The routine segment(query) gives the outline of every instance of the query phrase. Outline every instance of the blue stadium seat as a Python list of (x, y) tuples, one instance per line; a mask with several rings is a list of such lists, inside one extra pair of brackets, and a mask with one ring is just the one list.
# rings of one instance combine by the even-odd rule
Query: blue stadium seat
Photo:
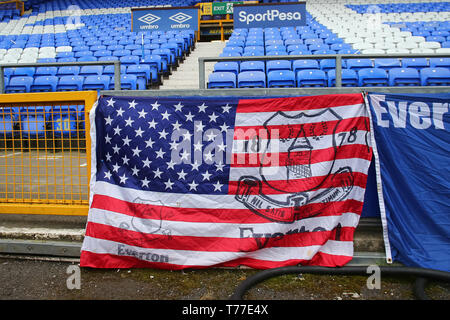
[(270, 71), (285, 70), (291, 70), (292, 67), (291, 62), (292, 61), (286, 60), (270, 60), (266, 62), (266, 69), (267, 73), (272, 72)]
[(208, 82), (208, 87), (209, 89), (220, 88), (236, 88), (236, 76), (237, 75), (232, 72), (222, 72), (218, 71), (220, 72), (214, 72), (209, 75)]
[[(114, 75), (114, 65), (108, 65), (104, 67), (103, 70), (102, 74), (104, 74), (108, 76), (113, 77)], [(127, 73), (127, 66), (125, 66), (121, 64), (120, 67), (120, 74), (124, 74)]]
[(167, 61), (167, 65), (173, 65), (175, 61), (175, 55), (169, 50), (171, 49), (158, 49), (152, 51), (152, 55), (160, 55), (163, 60), (165, 59)]
[(444, 68), (450, 68), (450, 58), (430, 58), (429, 60), (429, 64), (431, 68), (443, 67)]
[(304, 69), (297, 72), (297, 87), (326, 87), (327, 85), (327, 77), (325, 72), (321, 70), (315, 69)]
[(13, 136), (14, 132), (14, 127), (17, 122), (18, 124), (19, 116), (19, 112), (20, 108), (18, 107), (2, 107), (4, 108), (0, 108), (0, 137), (4, 138)]
[(33, 84), (33, 77), (27, 76), (18, 76), (10, 78), (8, 85), (5, 86), (5, 93), (23, 93), (30, 92), (31, 85)]
[(51, 107), (47, 106), (31, 106), (20, 108), (20, 116), (21, 132), (23, 137), (41, 137), (45, 136), (47, 125), (49, 121), (50, 112), (49, 111)]
[(127, 67), (126, 73), (129, 74), (135, 75), (137, 78), (137, 89), (142, 90), (146, 89), (147, 84), (149, 84), (152, 82), (152, 78), (151, 69), (150, 65), (136, 64), (138, 65), (131, 65)]
[(96, 91), (103, 90), (108, 90), (111, 79), (109, 76), (105, 75), (91, 75), (85, 77), (84, 82), (82, 88), (84, 90), (98, 90)]
[[(63, 58), (59, 58), (58, 57), (57, 62), (76, 62), (77, 60), (77, 58), (73, 57), (61, 57)], [(39, 61), (41, 60), (41, 58), (38, 62), (42, 62), (44, 61)], [(55, 60), (56, 61), (52, 61), (53, 62), (57, 61)], [(50, 61), (46, 61), (49, 62), (50, 62)]]
[(238, 81), (237, 83), (239, 88), (265, 88), (266, 86), (266, 75), (264, 72), (258, 71), (243, 71), (245, 72), (240, 72), (238, 75)]
[(119, 58), (115, 56), (100, 56), (102, 57), (98, 57), (97, 60), (98, 61), (115, 61), (119, 60)]
[(87, 50), (85, 51), (79, 51), (75, 52), (74, 56), (75, 58), (79, 58), (85, 56), (93, 56), (93, 52), (89, 51), (91, 50)]
[(89, 46), (85, 46), (83, 45), (81, 46), (72, 46), (72, 51), (76, 53), (79, 52), (90, 52), (90, 50)]
[(81, 91), (83, 86), (84, 78), (83, 76), (75, 75), (68, 75), (64, 76), (60, 76), (57, 87), (57, 91)]
[(214, 72), (232, 72), (236, 74), (236, 76), (239, 72), (239, 66), (238, 62), (217, 62), (214, 66)]
[(140, 61), (141, 66), (142, 65), (149, 65), (151, 69), (152, 75), (152, 81), (155, 82), (159, 79), (159, 74), (163, 72), (165, 70), (164, 67), (164, 63), (162, 58), (158, 55), (151, 55), (149, 56), (145, 56), (145, 58)]
[[(136, 75), (128, 74), (121, 74), (121, 89), (124, 90), (137, 90), (137, 77)], [(109, 84), (109, 88), (110, 90), (114, 90), (114, 78), (111, 78), (111, 80)]]
[(363, 87), (364, 86), (388, 86), (388, 74), (384, 69), (378, 68), (363, 68), (358, 70), (359, 84), (359, 86)]
[(94, 51), (93, 56), (99, 58), (99, 57), (108, 56), (112, 56), (112, 51), (108, 50), (104, 49), (106, 50), (100, 50)]
[(73, 57), (74, 57), (74, 52), (70, 51), (71, 52), (57, 52), (56, 57), (57, 58)]
[(14, 73), (10, 76), (10, 78), (17, 77), (22, 77), (26, 76), (33, 77), (35, 73), (35, 68), (33, 67), (18, 67), (14, 69)]
[(298, 71), (305, 69), (319, 69), (319, 64), (317, 60), (307, 59), (309, 60), (304, 59), (306, 60), (294, 60), (292, 64), (292, 69), (297, 75)]
[(428, 60), (425, 58), (402, 58), (402, 67), (407, 68), (414, 68), (418, 70), (428, 67)]
[[(341, 85), (344, 87), (357, 87), (359, 84), (359, 80), (356, 71), (348, 69), (341, 69)], [(328, 86), (333, 88), (336, 84), (336, 69), (332, 69), (327, 72), (328, 82)]]
[(139, 60), (140, 60), (138, 56), (135, 56), (130, 55), (126, 56), (123, 56), (119, 59), (122, 65), (128, 66), (131, 65), (135, 64), (139, 64)]
[(295, 74), (293, 71), (289, 70), (276, 70), (274, 71), (269, 71), (267, 75), (267, 80), (268, 86), (269, 88), (278, 87), (295, 87), (296, 85), (296, 79)]
[(450, 84), (450, 69), (446, 68), (433, 68), (429, 67), (431, 68), (424, 68), (420, 70), (421, 84), (423, 86), (449, 86)]
[[(321, 59), (319, 62), (320, 69), (326, 72), (328, 72), (328, 71), (336, 68), (336, 60), (334, 59)], [(344, 60), (341, 60), (341, 68), (343, 69), (346, 67), (345, 62)]]
[(180, 59), (182, 56), (182, 51), (180, 47), (179, 47), (177, 43), (170, 42), (168, 43), (163, 44), (159, 47), (162, 49), (169, 49), (176, 58), (176, 59)]
[(77, 61), (80, 62), (97, 61), (97, 58), (93, 56), (84, 56), (77, 58)]
[(92, 66), (88, 65), (90, 66), (81, 66), (79, 73), (79, 75), (84, 76), (97, 75), (101, 75), (103, 72), (103, 66), (98, 65), (100, 66), (94, 65), (96, 66)]
[(265, 72), (265, 65), (264, 61), (244, 61), (240, 63), (240, 72), (249, 71), (258, 71)]
[(389, 70), (389, 86), (409, 86), (413, 85), (420, 86), (421, 81), (419, 71), (413, 68), (393, 68)]
[(37, 67), (35, 72), (34, 76), (55, 76), (58, 70), (58, 68), (56, 67)]
[(107, 49), (106, 45), (92, 45), (94, 46), (90, 46), (90, 51), (93, 51), (94, 53), (95, 56), (95, 52), (100, 51), (106, 50)]
[(58, 81), (58, 77), (54, 76), (38, 76), (34, 78), (34, 81), (30, 88), (31, 93), (32, 92), (52, 92), (56, 91), (56, 89)]
[(59, 67), (56, 75), (58, 76), (71, 75), (78, 75), (80, 71), (80, 67), (78, 66), (61, 66), (63, 67)]
[(246, 47), (244, 53), (243, 52), (242, 56), (264, 56), (265, 54), (264, 48), (256, 49), (258, 48), (252, 48), (246, 49), (249, 47)]
[(306, 45), (302, 44), (291, 44), (293, 45), (288, 45), (286, 49), (289, 54), (294, 51), (308, 51), (308, 47)]
[(374, 67), (384, 69), (388, 71), (393, 68), (399, 68), (401, 67), (401, 63), (399, 59), (395, 58), (377, 58), (379, 59), (374, 59)]
[(269, 46), (265, 46), (266, 55), (269, 52), (285, 52), (285, 54), (287, 54), (287, 50), (286, 46), (282, 45), (267, 45)]
[(370, 59), (365, 58), (363, 59), (346, 59), (346, 64), (347, 68), (352, 69), (356, 71), (367, 68), (372, 68), (373, 66), (372, 60)]
[(129, 50), (122, 49), (120, 50), (116, 50), (112, 51), (112, 55), (120, 58), (120, 57), (124, 56), (128, 56), (131, 55), (131, 51)]
[(305, 46), (306, 49), (307, 47), (304, 43), (302, 39), (298, 38), (289, 38), (291, 39), (287, 39), (284, 41), (284, 45), (288, 47), (288, 46), (293, 45), (298, 45)]

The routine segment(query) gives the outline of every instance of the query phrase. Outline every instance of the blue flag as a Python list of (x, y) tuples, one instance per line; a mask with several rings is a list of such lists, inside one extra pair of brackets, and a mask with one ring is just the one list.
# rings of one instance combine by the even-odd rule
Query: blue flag
[(400, 262), (404, 265), (450, 271), (450, 133), (449, 94), (421, 95), (407, 95), (377, 94), (373, 93), (368, 95), (372, 118), (374, 139), (376, 143), (374, 154), (377, 161), (378, 183), (382, 190), (379, 194), (381, 215), (384, 226), (387, 257)]

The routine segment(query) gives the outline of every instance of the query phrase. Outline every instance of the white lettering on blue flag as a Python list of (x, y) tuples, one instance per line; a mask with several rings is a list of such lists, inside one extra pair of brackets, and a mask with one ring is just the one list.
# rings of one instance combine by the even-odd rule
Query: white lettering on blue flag
[(414, 128), (422, 130), (430, 128), (446, 130), (445, 129), (443, 117), (449, 112), (449, 103), (438, 103), (436, 102), (428, 103), (421, 101), (399, 101), (387, 100), (385, 95), (373, 94), (375, 95), (370, 95), (371, 104), (377, 120), (377, 125), (383, 127), (405, 128), (409, 125)]

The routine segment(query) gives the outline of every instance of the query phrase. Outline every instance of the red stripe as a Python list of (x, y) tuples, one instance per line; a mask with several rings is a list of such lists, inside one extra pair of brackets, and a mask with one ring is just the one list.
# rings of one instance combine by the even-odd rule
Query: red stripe
[(230, 167), (266, 167), (281, 166), (281, 167), (293, 165), (291, 159), (295, 159), (295, 165), (315, 164), (320, 162), (345, 159), (352, 159), (357, 158), (371, 161), (372, 155), (366, 145), (356, 144), (344, 145), (337, 148), (336, 149), (332, 147), (326, 149), (312, 150), (310, 154), (311, 158), (307, 157), (303, 157), (305, 151), (287, 153), (289, 152), (273, 153), (233, 153)]
[(240, 100), (236, 110), (239, 113), (268, 112), (287, 111), (295, 111), (317, 109), (359, 104), (364, 102), (362, 95), (358, 93), (356, 94), (337, 94), (316, 96), (292, 97), (269, 99), (258, 99)]
[(262, 139), (266, 139), (269, 137), (273, 139), (283, 139), (296, 138), (292, 133), (301, 133), (301, 137), (311, 137), (323, 135), (329, 135), (334, 133), (349, 132), (354, 128), (359, 131), (368, 131), (367, 117), (356, 117), (339, 120), (318, 122), (314, 123), (304, 123), (284, 125), (273, 125), (265, 127), (261, 125), (259, 126), (236, 126), (234, 130), (234, 140), (250, 140), (257, 136)]
[(148, 204), (139, 204), (125, 201), (103, 195), (96, 194), (93, 199), (92, 208), (100, 209), (146, 219), (159, 219), (163, 216), (164, 220), (177, 221), (201, 222), (222, 223), (268, 223), (267, 219), (262, 218), (254, 214), (247, 209), (215, 209), (193, 208), (184, 208), (165, 206), (164, 207)]
[(335, 255), (319, 252), (314, 255), (313, 259), (309, 260), (299, 259), (291, 259), (283, 261), (271, 261), (248, 258), (241, 258), (215, 265), (208, 266), (182, 265), (158, 262), (159, 263), (140, 260), (134, 257), (120, 256), (109, 254), (99, 254), (86, 251), (81, 251), (80, 264), (81, 267), (103, 268), (150, 268), (171, 270), (194, 269), (202, 269), (214, 267), (232, 267), (245, 266), (256, 269), (267, 269), (281, 267), (300, 265), (318, 265), (326, 267), (338, 267), (346, 265), (353, 258), (350, 256), (345, 256)]
[[(358, 186), (365, 189), (367, 181), (367, 175), (359, 172), (353, 172), (351, 176), (347, 173), (342, 173), (326, 176), (317, 176), (310, 178), (288, 180), (290, 181), (282, 180), (276, 180), (266, 181), (265, 183), (261, 183), (261, 188), (253, 188), (251, 194), (256, 194), (261, 193), (266, 195), (273, 194), (296, 193), (319, 188), (332, 188), (341, 187), (353, 179), (352, 186)], [(239, 181), (229, 181), (229, 194), (238, 194), (238, 189)]]
[[(182, 236), (147, 234), (132, 230), (122, 229), (107, 225), (89, 222), (86, 229), (86, 236), (125, 244), (131, 246), (150, 249), (181, 250), (197, 251), (220, 252), (252, 252), (263, 248), (280, 247), (303, 247), (324, 245), (330, 239), (336, 240), (336, 230), (327, 231), (299, 232), (303, 230), (297, 230), (297, 233), (285, 234), (253, 234), (257, 237), (235, 238)], [(353, 241), (354, 227), (343, 227), (338, 230), (339, 237), (339, 241)]]
[[(268, 223), (268, 220), (253, 213), (248, 209), (209, 209), (164, 207), (147, 204), (137, 204), (116, 199), (111, 197), (100, 195), (94, 195), (92, 206), (94, 208), (124, 214), (133, 217), (148, 219), (161, 219), (169, 221), (201, 222), (214, 223), (233, 223), (237, 224), (242, 223), (248, 224), (263, 223)], [(349, 199), (344, 201), (337, 201), (332, 203), (313, 203), (302, 206), (302, 210), (312, 215), (317, 216), (332, 216), (339, 215), (346, 212), (360, 215), (363, 207), (363, 202)], [(333, 210), (329, 209), (331, 205)]]

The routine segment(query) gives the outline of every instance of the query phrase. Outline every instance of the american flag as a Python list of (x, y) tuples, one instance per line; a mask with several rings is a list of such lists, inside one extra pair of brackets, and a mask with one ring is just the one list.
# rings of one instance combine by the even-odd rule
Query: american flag
[(300, 264), (308, 265), (341, 266), (350, 261), (353, 255), (353, 235), (362, 210), (367, 174), (372, 154), (369, 139), (369, 117), (361, 94), (260, 99), (241, 99), (233, 97), (135, 97), (101, 96), (91, 113), (93, 148), (92, 159), (91, 200), (85, 237), (82, 248), (80, 266), (111, 268), (146, 267), (170, 269), (197, 268), (243, 265), (261, 269)]

